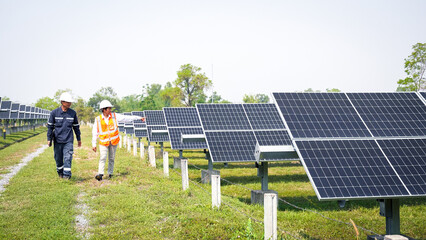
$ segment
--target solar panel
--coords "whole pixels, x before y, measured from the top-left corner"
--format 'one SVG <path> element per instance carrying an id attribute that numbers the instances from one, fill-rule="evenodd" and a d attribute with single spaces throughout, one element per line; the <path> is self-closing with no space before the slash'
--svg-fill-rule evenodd
<path id="1" fill-rule="evenodd" d="M 9 119 L 10 117 L 11 108 L 12 102 L 10 101 L 1 101 L 0 110 L 0 119 Z"/>
<path id="2" fill-rule="evenodd" d="M 170 128 L 169 126 L 168 130 L 170 138 L 171 146 L 172 149 L 207 149 L 207 145 L 206 142 L 188 141 L 190 142 L 182 142 L 182 134 L 189 134 L 187 135 L 194 134 L 204 134 L 204 133 L 201 127 L 174 127 Z"/>
<path id="3" fill-rule="evenodd" d="M 119 122 L 117 123 L 118 127 L 120 133 L 121 132 L 125 133 L 124 124 L 124 123 Z"/>
<path id="4" fill-rule="evenodd" d="M 124 126 L 125 134 L 134 134 L 134 128 L 133 123 L 125 123 Z"/>
<path id="5" fill-rule="evenodd" d="M 148 137 L 148 130 L 146 129 L 136 129 L 135 127 L 134 131 L 135 137 L 139 137 L 137 138 L 144 137 Z"/>
<path id="6" fill-rule="evenodd" d="M 276 104 L 243 104 L 246 113 L 251 125 L 253 129 L 286 129 L 283 122 L 275 105 Z"/>
<path id="7" fill-rule="evenodd" d="M 134 125 L 134 129 L 135 137 L 146 137 L 148 136 L 146 123 L 141 120 L 134 120 L 133 125 Z M 136 116 L 140 116 L 142 117 L 144 116 L 138 115 Z"/>
<path id="8" fill-rule="evenodd" d="M 130 112 L 124 112 L 123 115 L 126 115 L 131 116 L 133 114 Z"/>
<path id="9" fill-rule="evenodd" d="M 169 137 L 167 131 L 167 127 L 165 126 L 147 126 L 148 132 L 148 138 L 150 142 L 165 142 L 169 141 Z M 166 132 L 159 134 L 153 134 L 153 130 L 165 130 Z"/>
<path id="10" fill-rule="evenodd" d="M 426 195 L 426 139 L 390 139 L 386 140 L 378 140 L 378 144 L 380 145 L 388 159 L 412 195 Z"/>
<path id="11" fill-rule="evenodd" d="M 19 119 L 24 119 L 25 117 L 25 111 L 26 105 L 21 104 L 19 110 Z"/>
<path id="12" fill-rule="evenodd" d="M 163 111 L 161 110 L 146 110 L 145 113 L 147 126 L 158 125 L 165 126 L 166 124 Z"/>
<path id="13" fill-rule="evenodd" d="M 201 123 L 199 119 L 197 111 L 195 107 L 180 107 L 178 108 L 163 108 L 165 118 L 167 126 L 170 128 L 171 127 L 188 127 L 197 126 L 201 127 Z"/>
<path id="14" fill-rule="evenodd" d="M 329 200 L 338 199 L 376 198 L 409 196 L 409 193 L 389 163 L 381 150 L 374 140 L 296 140 L 295 143 L 299 151 L 299 155 L 303 161 L 305 169 L 313 184 L 319 199 L 325 199 Z"/>
<path id="15" fill-rule="evenodd" d="M 10 118 L 13 119 L 18 119 L 19 117 L 19 108 L 20 104 L 18 103 L 12 103 L 11 106 Z"/>
<path id="16" fill-rule="evenodd" d="M 253 131 L 230 131 L 208 132 L 206 131 L 205 133 L 209 148 L 210 155 L 213 162 L 247 162 L 245 161 L 255 162 L 256 160 L 254 154 L 255 149 L 256 145 L 256 139 L 254 135 Z"/>
<path id="17" fill-rule="evenodd" d="M 26 106 L 25 113 L 25 119 L 30 119 L 31 117 L 31 106 Z"/>
<path id="18" fill-rule="evenodd" d="M 373 136 L 378 137 L 407 136 L 426 136 L 426 106 L 418 96 L 416 93 L 410 92 L 401 92 L 397 93 L 347 93 L 349 98 L 373 135 Z"/>
<path id="19" fill-rule="evenodd" d="M 294 138 L 336 138 L 371 137 L 371 135 L 357 113 L 344 93 L 274 93 L 273 95 L 286 123 Z"/>
<path id="20" fill-rule="evenodd" d="M 131 114 L 135 116 L 145 117 L 145 115 L 143 111 L 132 111 Z"/>
<path id="21" fill-rule="evenodd" d="M 252 130 L 247 118 L 246 114 L 241 104 L 197 104 L 197 108 L 205 131 L 210 130 Z"/>
<path id="22" fill-rule="evenodd" d="M 197 108 L 206 138 L 212 161 L 215 162 L 237 162 L 256 161 L 255 154 L 257 144 L 260 146 L 276 146 L 291 145 L 290 137 L 285 128 L 285 126 L 274 104 L 197 104 Z M 288 156 L 278 159 L 279 155 L 266 158 L 260 157 L 259 161 L 267 161 L 290 160 Z M 291 160 L 295 160 L 292 156 Z"/>

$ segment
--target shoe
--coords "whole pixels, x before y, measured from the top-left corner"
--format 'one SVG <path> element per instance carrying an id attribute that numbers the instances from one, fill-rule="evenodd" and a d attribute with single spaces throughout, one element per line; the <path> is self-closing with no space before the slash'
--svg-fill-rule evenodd
<path id="1" fill-rule="evenodd" d="M 95 179 L 99 181 L 101 181 L 102 180 L 103 174 L 99 174 L 95 176 Z"/>
<path id="2" fill-rule="evenodd" d="M 65 175 L 63 175 L 63 179 L 68 180 L 72 177 L 71 176 Z"/>
<path id="3" fill-rule="evenodd" d="M 63 178 L 63 174 L 62 173 L 58 173 L 59 178 Z"/>
<path id="4" fill-rule="evenodd" d="M 112 178 L 113 176 L 113 174 L 109 174 L 109 178 Z"/>

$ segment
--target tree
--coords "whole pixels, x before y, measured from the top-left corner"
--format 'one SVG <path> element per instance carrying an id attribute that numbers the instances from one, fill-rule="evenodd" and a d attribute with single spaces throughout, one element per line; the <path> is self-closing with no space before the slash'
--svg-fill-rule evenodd
<path id="1" fill-rule="evenodd" d="M 154 84 L 148 85 L 148 84 L 143 87 L 143 90 L 141 108 L 144 110 L 159 110 L 163 108 L 164 104 L 163 100 L 160 95 L 161 90 L 162 86 L 159 84 Z"/>
<path id="2" fill-rule="evenodd" d="M 55 99 L 48 97 L 45 97 L 38 99 L 36 103 L 35 102 L 35 107 L 37 107 L 48 110 L 53 110 L 59 107 L 60 105 L 59 101 L 56 101 Z"/>
<path id="3" fill-rule="evenodd" d="M 142 99 L 142 95 L 134 94 L 133 95 L 129 95 L 122 98 L 119 102 L 120 107 L 122 112 L 141 111 L 142 111 L 141 105 Z"/>
<path id="4" fill-rule="evenodd" d="M 418 43 L 412 46 L 413 51 L 409 57 L 405 59 L 404 58 L 405 62 L 404 67 L 405 71 L 408 76 L 404 79 L 399 79 L 398 83 L 399 85 L 396 91 L 420 91 L 426 89 L 426 78 L 425 74 L 426 66 L 426 43 Z"/>
<path id="5" fill-rule="evenodd" d="M 218 94 L 217 93 L 215 90 L 212 95 L 211 95 L 207 101 L 207 103 L 232 103 L 229 101 L 224 99 Z"/>
<path id="6" fill-rule="evenodd" d="M 195 106 L 195 103 L 204 101 L 205 103 L 207 97 L 204 91 L 209 89 L 212 85 L 212 81 L 206 77 L 205 73 L 201 73 L 201 68 L 194 66 L 190 64 L 186 64 L 181 66 L 179 71 L 177 72 L 178 78 L 174 81 L 174 85 L 182 90 L 181 100 L 185 106 Z"/>
<path id="7" fill-rule="evenodd" d="M 250 94 L 250 95 L 245 94 L 243 98 L 243 102 L 246 103 L 269 103 L 269 96 L 268 96 L 265 94 L 258 94 L 254 95 Z"/>
<path id="8" fill-rule="evenodd" d="M 314 90 L 311 88 L 309 88 L 303 91 L 303 92 L 307 93 L 320 92 L 322 91 L 318 90 Z"/>
<path id="9" fill-rule="evenodd" d="M 159 91 L 161 92 L 159 93 L 164 103 L 164 106 L 167 107 L 180 107 L 184 106 L 180 99 L 182 99 L 183 92 L 180 88 L 176 87 L 173 87 L 171 83 L 169 82 L 167 82 L 163 90 Z"/>
<path id="10" fill-rule="evenodd" d="M 95 117 L 98 115 L 100 115 L 100 111 L 94 111 L 94 110 L 90 105 L 89 107 L 85 100 L 77 96 L 77 98 L 72 105 L 72 108 L 76 111 L 78 118 L 80 122 L 82 121 L 87 123 L 90 122 L 94 121 Z"/>
<path id="11" fill-rule="evenodd" d="M 336 88 L 332 88 L 332 89 L 327 88 L 326 91 L 326 92 L 330 93 L 331 92 L 341 92 L 341 90 Z"/>
<path id="12" fill-rule="evenodd" d="M 112 110 L 116 112 L 120 112 L 121 110 L 119 104 L 118 105 L 119 100 L 116 93 L 115 92 L 112 87 L 103 87 L 95 93 L 88 101 L 88 105 L 94 109 L 97 110 L 99 109 L 99 105 L 102 100 L 109 100 L 113 106 Z"/>

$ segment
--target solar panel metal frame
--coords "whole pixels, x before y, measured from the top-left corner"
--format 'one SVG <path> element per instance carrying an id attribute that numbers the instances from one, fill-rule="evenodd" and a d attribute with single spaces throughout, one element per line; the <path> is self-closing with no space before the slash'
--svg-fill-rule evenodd
<path id="1" fill-rule="evenodd" d="M 198 104 L 196 105 L 206 138 L 207 145 L 213 162 L 256 162 L 255 153 L 256 144 L 258 141 L 256 134 L 261 135 L 262 132 L 275 131 L 278 133 L 286 132 L 287 141 L 291 146 L 291 141 L 284 124 L 279 114 L 279 111 L 275 109 L 276 113 L 275 116 L 276 120 L 281 121 L 280 126 L 285 128 L 280 129 L 276 126 L 271 129 L 253 129 L 251 122 L 255 120 L 253 113 L 247 114 L 246 111 L 246 107 L 249 108 L 259 106 L 264 106 L 276 108 L 274 104 L 265 103 L 261 104 Z M 206 124 L 212 124 L 206 129 L 205 122 L 203 118 L 216 119 L 226 118 L 229 124 L 223 127 L 218 120 L 211 121 Z M 297 159 L 292 158 L 287 159 L 261 159 L 260 162 L 279 161 L 292 161 Z M 239 115 L 238 120 L 234 121 L 232 118 L 233 114 Z M 224 112 L 222 112 L 212 108 L 220 108 L 224 106 Z M 243 124 L 243 126 L 238 126 L 238 122 Z M 240 136 L 240 139 L 236 139 L 235 136 Z M 234 125 L 236 129 L 231 129 Z M 278 144 L 278 139 L 274 144 Z M 222 156 L 218 154 L 223 153 Z M 231 135 L 232 132 L 234 136 Z"/>
<path id="2" fill-rule="evenodd" d="M 162 110 L 145 110 L 144 112 L 145 114 L 147 130 L 148 130 L 148 141 L 151 142 L 166 142 L 170 141 L 169 135 L 165 136 L 160 134 L 161 135 L 155 135 L 157 134 L 152 135 L 152 130 L 167 130 L 167 128 L 164 113 Z"/>
<path id="3" fill-rule="evenodd" d="M 0 110 L 0 119 L 10 119 L 11 111 L 11 109 L 12 101 L 1 101 Z"/>
<path id="4" fill-rule="evenodd" d="M 25 119 L 31 119 L 31 106 L 26 106 L 25 113 Z"/>
<path id="5" fill-rule="evenodd" d="M 12 102 L 11 106 L 10 115 L 10 119 L 18 119 L 19 117 L 19 112 L 20 104 L 18 103 L 14 103 Z"/>
<path id="6" fill-rule="evenodd" d="M 19 119 L 25 119 L 25 111 L 26 105 L 21 104 L 20 106 L 19 113 Z"/>

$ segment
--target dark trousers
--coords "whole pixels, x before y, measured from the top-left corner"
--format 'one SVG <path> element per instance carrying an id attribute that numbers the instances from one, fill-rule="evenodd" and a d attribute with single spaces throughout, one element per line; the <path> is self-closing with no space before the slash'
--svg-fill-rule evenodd
<path id="1" fill-rule="evenodd" d="M 71 176 L 71 170 L 73 151 L 73 142 L 63 143 L 59 143 L 55 142 L 54 145 L 54 156 L 56 163 L 57 170 L 58 174 L 60 174 L 66 176 Z"/>

